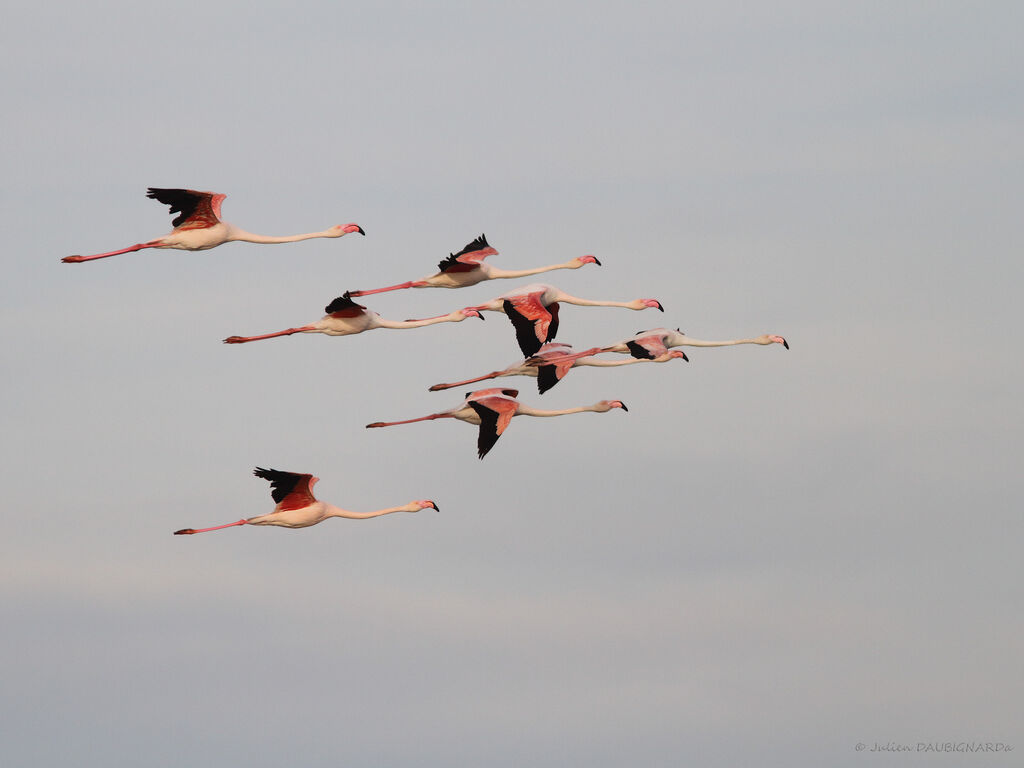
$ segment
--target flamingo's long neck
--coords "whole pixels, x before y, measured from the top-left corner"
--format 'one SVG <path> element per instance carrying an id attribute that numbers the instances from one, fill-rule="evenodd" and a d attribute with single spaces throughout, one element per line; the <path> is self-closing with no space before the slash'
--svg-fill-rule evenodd
<path id="1" fill-rule="evenodd" d="M 536 409 L 520 403 L 516 411 L 516 415 L 525 415 L 537 417 L 550 417 L 598 410 L 598 405 L 584 406 L 558 410 L 552 410 Z"/>
<path id="2" fill-rule="evenodd" d="M 560 293 L 556 299 L 556 301 L 564 302 L 582 306 L 606 306 L 610 307 L 635 308 L 633 304 L 628 302 L 605 301 L 589 300 Z"/>
<path id="3" fill-rule="evenodd" d="M 492 279 L 501 279 L 525 277 L 550 271 L 562 269 L 570 269 L 575 267 L 572 261 L 567 263 L 557 264 L 530 269 L 520 270 L 507 270 L 491 267 L 488 271 L 488 277 Z"/>
<path id="4" fill-rule="evenodd" d="M 355 512 L 347 510 L 328 504 L 325 517 L 338 517 L 350 519 L 367 519 L 397 512 L 410 511 L 407 506 L 382 509 L 369 512 Z"/>
<path id="5" fill-rule="evenodd" d="M 627 358 L 627 359 L 611 361 L 612 360 L 605 360 L 592 356 L 586 356 L 575 359 L 576 365 L 600 367 L 612 367 L 625 365 L 629 365 L 641 362 L 649 362 L 645 359 Z"/>
<path id="6" fill-rule="evenodd" d="M 741 339 L 718 341 L 709 341 L 694 339 L 684 336 L 675 346 L 713 347 L 725 346 L 742 344 L 759 343 L 757 339 Z"/>
<path id="7" fill-rule="evenodd" d="M 449 314 L 430 318 L 414 320 L 398 321 L 390 321 L 380 317 L 377 322 L 377 327 L 396 329 L 416 328 L 444 322 L 457 322 L 465 317 L 458 313 L 449 313 Z"/>
<path id="8" fill-rule="evenodd" d="M 278 237 L 261 235 L 247 232 L 232 226 L 227 239 L 231 241 L 241 241 L 262 244 L 269 244 L 293 242 L 318 238 L 328 238 L 337 236 L 328 231 L 317 232 Z"/>

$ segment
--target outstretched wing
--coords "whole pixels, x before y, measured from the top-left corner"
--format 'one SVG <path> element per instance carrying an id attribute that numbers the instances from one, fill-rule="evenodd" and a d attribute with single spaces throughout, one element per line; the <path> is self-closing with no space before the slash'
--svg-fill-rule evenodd
<path id="1" fill-rule="evenodd" d="M 516 296 L 504 299 L 503 309 L 515 328 L 518 342 L 525 357 L 529 357 L 537 353 L 543 344 L 550 340 L 557 329 L 557 302 L 547 308 L 541 303 L 537 294 L 529 294 L 522 296 Z M 554 313 L 548 310 L 554 308 Z"/>
<path id="2" fill-rule="evenodd" d="M 227 195 L 209 192 L 181 189 L 148 188 L 147 197 L 170 206 L 170 214 L 180 214 L 171 221 L 174 228 L 189 229 L 208 228 L 220 222 L 220 206 Z"/>
<path id="3" fill-rule="evenodd" d="M 270 481 L 272 498 L 281 510 L 286 510 L 303 508 L 317 502 L 311 490 L 311 483 L 313 476 L 309 474 L 301 474 L 257 467 L 254 471 L 253 475 Z"/>
<path id="4" fill-rule="evenodd" d="M 438 262 L 438 269 L 442 272 L 464 272 L 476 269 L 485 258 L 490 255 L 496 255 L 497 251 L 488 244 L 485 235 L 482 235 L 469 243 L 459 252 L 450 254 L 448 258 Z"/>
<path id="5" fill-rule="evenodd" d="M 336 298 L 329 304 L 325 308 L 325 313 L 333 317 L 340 318 L 348 318 L 355 317 L 363 313 L 366 307 L 355 302 L 346 294 Z"/>
<path id="6" fill-rule="evenodd" d="M 508 426 L 515 412 L 516 402 L 502 398 L 486 398 L 481 400 L 472 400 L 468 403 L 481 419 L 478 435 L 478 455 L 481 460 L 491 449 Z"/>

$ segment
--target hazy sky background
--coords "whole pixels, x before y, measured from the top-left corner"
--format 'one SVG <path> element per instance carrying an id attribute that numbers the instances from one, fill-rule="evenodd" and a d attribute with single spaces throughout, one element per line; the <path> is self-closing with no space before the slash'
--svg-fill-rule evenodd
<path id="1" fill-rule="evenodd" d="M 5 766 L 245 766 L 1018 765 L 1024 750 L 1021 554 L 1022 355 L 1018 346 L 1024 113 L 1020 3 L 360 3 L 14 3 L 6 4 L 0 34 L 4 81 L 1 209 L 4 237 L 2 450 L 5 505 L 0 577 L 0 757 Z M 689 350 L 691 362 L 578 370 L 541 398 L 532 379 L 503 379 L 528 403 L 552 409 L 622 398 L 631 411 L 515 421 L 483 463 L 475 458 L 475 427 L 446 421 L 367 431 L 366 422 L 413 417 L 456 405 L 464 389 L 431 394 L 426 387 L 507 366 L 519 353 L 505 318 L 338 338 L 305 335 L 228 348 L 222 337 L 270 332 L 314 320 L 337 294 L 420 277 L 482 231 L 500 252 L 493 264 L 515 270 L 595 253 L 605 266 L 551 273 L 545 281 L 589 299 L 660 298 L 667 313 L 565 307 L 559 339 L 583 349 L 664 324 L 708 340 L 782 333 L 793 346 Z M 256 233 L 291 234 L 357 221 L 368 235 L 273 246 L 232 243 L 207 252 L 144 251 L 84 265 L 61 265 L 60 256 L 117 249 L 170 231 L 166 208 L 143 197 L 148 185 L 224 191 L 224 219 Z M 271 511 L 268 484 L 250 475 L 255 465 L 320 475 L 319 497 L 361 511 L 432 497 L 443 511 L 323 524 L 308 530 L 240 528 L 186 538 L 170 533 Z M 484 301 L 528 281 L 495 281 L 459 291 L 401 291 L 364 300 L 387 318 L 421 317 Z M 918 755 L 918 742 L 1012 743 L 1010 755 Z M 911 744 L 913 755 L 857 753 L 857 742 Z"/>

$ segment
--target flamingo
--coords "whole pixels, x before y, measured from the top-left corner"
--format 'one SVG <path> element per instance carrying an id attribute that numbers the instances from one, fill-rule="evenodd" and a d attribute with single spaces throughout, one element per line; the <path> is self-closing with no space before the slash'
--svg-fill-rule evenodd
<path id="1" fill-rule="evenodd" d="M 558 410 L 540 410 L 525 405 L 516 400 L 519 390 L 513 389 L 490 388 L 467 393 L 465 400 L 455 408 L 421 417 L 393 422 L 376 422 L 366 425 L 368 429 L 442 418 L 453 418 L 480 426 L 477 445 L 479 458 L 483 459 L 508 426 L 513 416 L 524 415 L 539 417 L 549 417 L 589 411 L 603 413 L 618 408 L 629 411 L 620 400 L 603 400 L 592 405 Z"/>
<path id="2" fill-rule="evenodd" d="M 422 327 L 443 322 L 460 322 L 469 317 L 484 319 L 480 312 L 472 308 L 460 309 L 445 315 L 420 320 L 392 321 L 384 319 L 380 315 L 353 301 L 346 294 L 333 300 L 325 309 L 326 315 L 318 321 L 302 326 L 262 335 L 248 337 L 230 336 L 222 341 L 226 344 L 238 344 L 298 333 L 322 333 L 332 336 L 352 335 L 377 328 L 401 329 Z"/>
<path id="3" fill-rule="evenodd" d="M 571 296 L 549 284 L 530 284 L 501 295 L 486 303 L 471 308 L 480 311 L 495 311 L 505 313 L 513 323 L 521 350 L 526 357 L 536 354 L 542 345 L 555 337 L 558 327 L 559 301 L 582 306 L 607 306 L 641 310 L 652 307 L 664 311 L 660 302 L 655 299 L 638 299 L 630 302 L 594 301 Z"/>
<path id="4" fill-rule="evenodd" d="M 517 278 L 559 269 L 577 269 L 589 263 L 601 265 L 600 261 L 592 255 L 581 256 L 564 263 L 523 270 L 503 270 L 484 263 L 485 257 L 499 253 L 486 241 L 486 236 L 482 234 L 459 251 L 438 263 L 439 272 L 416 281 L 410 281 L 377 289 L 352 291 L 348 293 L 354 297 L 402 289 L 435 287 L 446 288 L 457 288 L 471 286 L 486 280 Z"/>
<path id="5" fill-rule="evenodd" d="M 638 359 L 651 359 L 664 354 L 672 347 L 683 346 L 706 347 L 715 347 L 746 344 L 769 345 L 775 343 L 782 344 L 788 351 L 789 345 L 786 339 L 779 335 L 765 334 L 754 338 L 719 341 L 707 341 L 690 338 L 678 329 L 656 328 L 636 333 L 634 337 L 600 349 L 604 352 L 612 352 L 627 353 Z"/>
<path id="6" fill-rule="evenodd" d="M 440 509 L 433 500 L 418 500 L 399 507 L 394 507 L 362 513 L 345 510 L 330 504 L 317 500 L 313 494 L 313 487 L 320 479 L 310 474 L 303 474 L 256 467 L 253 474 L 271 482 L 271 496 L 277 505 L 272 512 L 219 526 L 197 529 L 188 528 L 175 531 L 173 535 L 188 535 L 242 525 L 263 525 L 299 528 L 313 526 L 330 517 L 339 517 L 353 519 L 365 519 L 398 512 L 417 512 L 426 508 Z"/>
<path id="7" fill-rule="evenodd" d="M 523 361 L 485 375 L 457 382 L 438 384 L 429 387 L 429 391 L 438 391 L 494 378 L 512 376 L 532 376 L 537 378 L 538 390 L 541 395 L 556 385 L 573 367 L 580 366 L 611 367 L 646 362 L 664 362 L 677 358 L 688 360 L 687 356 L 681 351 L 673 350 L 655 358 L 645 359 L 632 358 L 619 361 L 610 361 L 602 360 L 594 356 L 600 349 L 594 348 L 581 352 L 574 352 L 570 345 L 550 342 L 541 347 L 537 354 Z"/>
<path id="8" fill-rule="evenodd" d="M 168 235 L 110 252 L 86 256 L 76 255 L 64 257 L 62 261 L 66 263 L 79 263 L 104 258 L 148 248 L 170 248 L 194 251 L 209 249 L 231 241 L 240 241 L 269 244 L 291 242 L 315 238 L 337 238 L 355 232 L 365 235 L 364 231 L 358 224 L 338 225 L 324 231 L 281 237 L 264 236 L 250 233 L 220 220 L 220 210 L 225 194 L 182 189 L 148 188 L 147 197 L 169 206 L 172 214 L 179 214 L 172 222 L 174 229 Z"/>

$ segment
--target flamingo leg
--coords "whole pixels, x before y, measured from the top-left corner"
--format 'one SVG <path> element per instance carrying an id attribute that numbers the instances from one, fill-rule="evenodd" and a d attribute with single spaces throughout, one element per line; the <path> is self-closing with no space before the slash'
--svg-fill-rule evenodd
<path id="1" fill-rule="evenodd" d="M 174 532 L 174 535 L 188 535 L 221 529 L 231 527 L 244 525 L 248 522 L 245 518 L 236 522 L 223 525 L 200 529 L 194 529 L 188 528 L 179 530 Z"/>
<path id="2" fill-rule="evenodd" d="M 486 380 L 498 377 L 507 371 L 495 371 L 488 374 L 462 381 L 451 383 L 436 384 L 430 387 L 428 391 L 438 391 Z"/>
<path id="3" fill-rule="evenodd" d="M 140 243 L 126 248 L 105 253 L 85 256 L 78 255 L 66 256 L 60 260 L 65 263 L 79 263 L 113 256 L 129 252 L 137 251 L 146 248 L 156 247 L 156 241 L 149 243 Z"/>
<path id="4" fill-rule="evenodd" d="M 224 339 L 222 343 L 229 344 L 238 344 L 293 334 L 306 331 L 315 330 L 313 326 L 302 326 L 304 327 L 292 328 L 273 333 L 249 337 L 233 336 Z"/>
<path id="5" fill-rule="evenodd" d="M 408 281 L 403 283 L 376 289 L 349 291 L 348 295 L 352 297 L 356 297 L 373 294 L 416 287 L 421 287 L 428 284 L 423 281 Z"/>
<path id="6" fill-rule="evenodd" d="M 440 418 L 453 417 L 453 415 L 449 413 L 438 413 L 420 417 L 401 421 L 387 422 L 376 422 L 366 425 L 366 428 L 377 428 L 410 423 L 427 420 L 431 420 Z"/>

